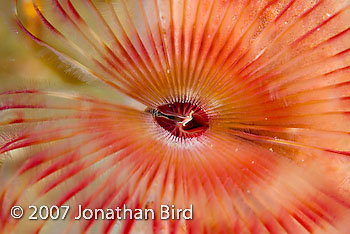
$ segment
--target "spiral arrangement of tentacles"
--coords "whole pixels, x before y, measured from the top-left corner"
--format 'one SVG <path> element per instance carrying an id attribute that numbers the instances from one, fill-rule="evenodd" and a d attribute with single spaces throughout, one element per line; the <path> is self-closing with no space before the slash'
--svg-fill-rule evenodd
<path id="1" fill-rule="evenodd" d="M 63 61 L 144 105 L 144 109 L 99 98 L 59 91 L 11 89 L 0 94 L 0 233 L 246 233 L 349 233 L 350 225 L 350 0 L 339 0 L 14 0 L 13 5 L 13 16 L 20 28 L 36 42 L 50 49 Z M 154 220 L 74 220 L 79 204 L 84 208 L 112 208 L 125 205 L 130 208 L 152 207 L 158 215 Z M 9 214 L 12 206 L 18 204 L 27 209 L 30 204 L 68 205 L 72 208 L 66 220 L 44 220 L 12 219 Z M 186 208 L 193 205 L 193 220 L 159 219 L 159 208 L 162 203 Z"/>

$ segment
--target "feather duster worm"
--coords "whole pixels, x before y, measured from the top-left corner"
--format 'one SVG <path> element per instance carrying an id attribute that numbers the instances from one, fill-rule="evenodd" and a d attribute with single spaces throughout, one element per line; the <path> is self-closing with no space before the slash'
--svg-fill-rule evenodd
<path id="1" fill-rule="evenodd" d="M 0 233 L 304 233 L 348 233 L 350 229 L 350 121 L 349 117 L 350 105 L 350 0 L 180 0 L 176 1 L 140 0 L 15 0 L 14 7 L 17 23 L 32 39 L 53 51 L 66 62 L 84 71 L 145 106 L 143 110 L 104 99 L 44 90 L 10 90 L 0 94 L 1 158 L 4 162 L 1 169 L 0 186 Z M 75 220 L 80 208 L 103 209 L 125 206 L 131 209 L 154 209 L 156 218 L 141 221 L 127 216 L 124 220 L 95 218 Z M 31 212 L 30 205 L 71 206 L 65 220 L 41 219 L 34 221 L 28 219 Z M 193 219 L 176 218 L 160 219 L 161 206 L 193 209 Z M 15 204 L 23 207 L 25 215 L 22 219 L 11 219 L 11 209 Z"/>

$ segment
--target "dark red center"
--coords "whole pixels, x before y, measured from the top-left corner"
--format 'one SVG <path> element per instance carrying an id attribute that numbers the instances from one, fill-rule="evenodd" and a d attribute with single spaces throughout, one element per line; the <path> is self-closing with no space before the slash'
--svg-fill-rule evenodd
<path id="1" fill-rule="evenodd" d="M 187 138 L 197 137 L 203 134 L 207 130 L 208 126 L 209 119 L 207 114 L 200 108 L 195 105 L 188 103 L 173 103 L 160 106 L 156 109 L 151 111 L 157 123 L 163 128 L 169 132 L 176 137 Z"/>

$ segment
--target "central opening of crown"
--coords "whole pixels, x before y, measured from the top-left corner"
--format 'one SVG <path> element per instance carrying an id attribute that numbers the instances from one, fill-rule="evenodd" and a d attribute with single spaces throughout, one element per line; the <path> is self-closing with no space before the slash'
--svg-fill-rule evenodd
<path id="1" fill-rule="evenodd" d="M 197 137 L 203 134 L 207 130 L 209 121 L 208 115 L 199 107 L 190 103 L 173 103 L 160 106 L 154 109 L 148 111 L 152 114 L 155 120 L 162 128 L 166 130 L 173 135 L 177 137 L 186 138 L 190 138 Z"/>

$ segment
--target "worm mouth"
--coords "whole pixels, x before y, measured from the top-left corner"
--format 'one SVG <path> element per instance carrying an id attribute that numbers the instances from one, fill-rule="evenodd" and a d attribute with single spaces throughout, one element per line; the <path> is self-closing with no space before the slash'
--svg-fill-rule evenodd
<path id="1" fill-rule="evenodd" d="M 146 111 L 152 114 L 154 119 L 158 125 L 167 131 L 174 136 L 182 138 L 190 138 L 197 137 L 203 134 L 208 129 L 209 125 L 209 118 L 207 114 L 204 110 L 197 106 L 190 103 L 172 103 L 159 106 L 155 109 L 147 109 Z"/>

